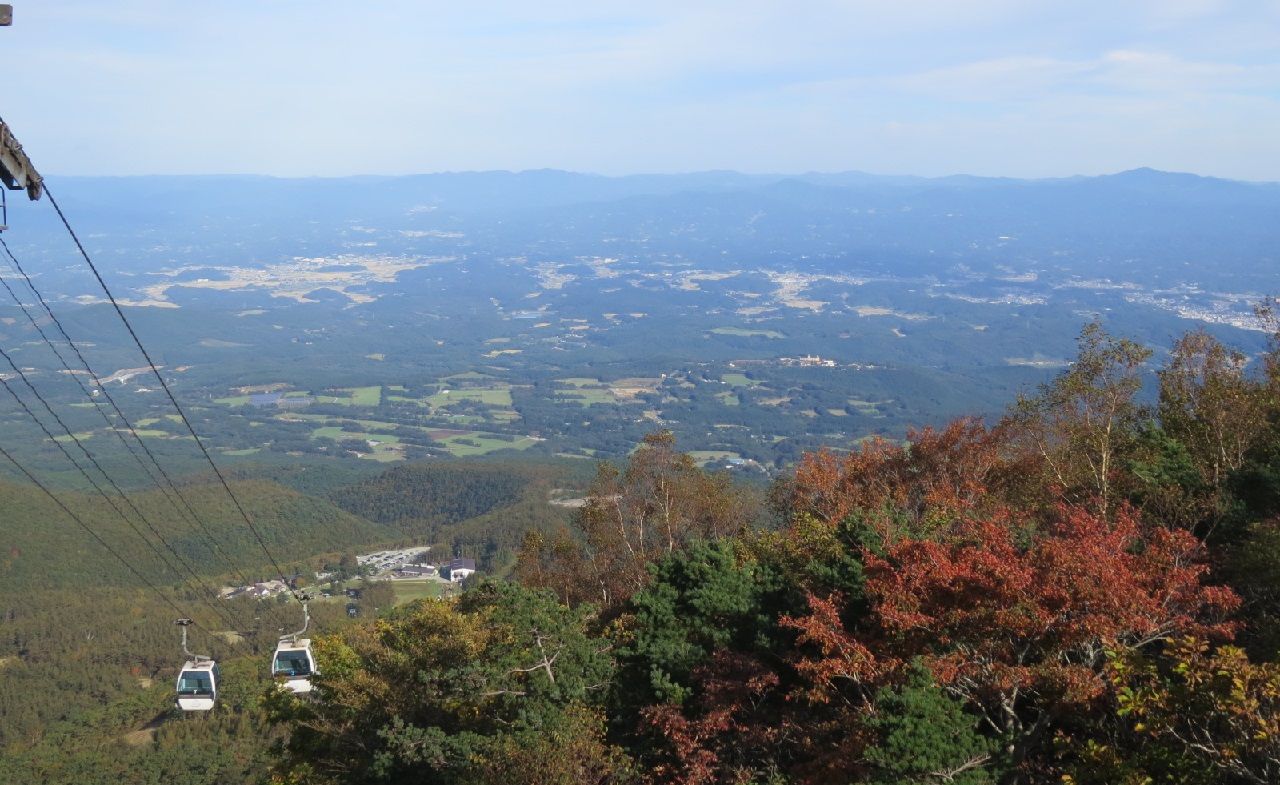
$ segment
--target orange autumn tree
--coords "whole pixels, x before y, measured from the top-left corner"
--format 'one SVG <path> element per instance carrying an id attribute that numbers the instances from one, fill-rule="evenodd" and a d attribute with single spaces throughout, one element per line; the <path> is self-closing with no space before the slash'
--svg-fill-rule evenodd
<path id="1" fill-rule="evenodd" d="M 1109 688 L 1104 671 L 1108 651 L 1133 651 L 1185 634 L 1229 639 L 1234 627 L 1225 618 L 1239 603 L 1230 589 L 1206 586 L 1203 546 L 1187 532 L 1142 526 L 1134 511 L 1121 506 L 1110 519 L 1090 511 L 1063 506 L 1050 526 L 1041 529 L 1025 516 L 1007 510 L 963 516 L 932 538 L 888 540 L 879 553 L 864 552 L 868 613 L 855 630 L 842 623 L 842 596 L 810 597 L 811 614 L 782 620 L 798 632 L 802 654 L 795 666 L 809 683 L 803 695 L 815 702 L 845 700 L 894 675 L 913 657 L 920 657 L 942 685 L 979 713 L 989 728 L 1008 741 L 1007 755 L 1016 762 L 1043 740 L 1045 729 L 1067 712 L 1088 706 Z"/>
<path id="2" fill-rule="evenodd" d="M 910 431 L 904 444 L 874 437 L 841 456 L 827 449 L 805 455 L 796 470 L 794 478 L 775 492 L 775 504 L 791 517 L 808 515 L 831 524 L 838 523 L 854 511 L 887 511 L 903 515 L 912 525 L 945 520 L 958 512 L 994 498 L 1012 486 L 1017 474 L 1003 456 L 1004 434 L 998 429 L 987 429 L 978 418 L 958 418 L 939 430 L 929 427 Z"/>
<path id="3" fill-rule="evenodd" d="M 515 574 L 524 584 L 552 589 L 562 600 L 570 604 L 590 601 L 605 610 L 615 610 L 649 582 L 648 565 L 698 539 L 713 539 L 737 534 L 745 529 L 753 513 L 750 501 L 725 473 L 709 473 L 698 466 L 690 455 L 679 452 L 669 430 L 648 434 L 623 468 L 602 462 L 581 506 L 573 517 L 573 531 L 565 530 L 548 537 L 537 532 L 524 539 Z"/>

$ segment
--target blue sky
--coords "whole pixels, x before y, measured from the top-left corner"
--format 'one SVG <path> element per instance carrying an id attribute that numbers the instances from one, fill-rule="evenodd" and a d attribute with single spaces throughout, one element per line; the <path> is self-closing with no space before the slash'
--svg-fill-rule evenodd
<path id="1" fill-rule="evenodd" d="M 860 170 L 891 174 L 1050 176 L 1102 173 L 1143 166 L 1254 180 L 1280 180 L 1280 0 L 1217 2 L 1213 0 L 963 0 L 591 2 L 236 0 L 194 3 L 169 0 L 14 0 L 15 25 L 0 29 L 0 110 L 43 170 L 63 174 L 231 173 L 331 175 L 552 167 L 609 174 L 727 169 L 756 172 Z"/>

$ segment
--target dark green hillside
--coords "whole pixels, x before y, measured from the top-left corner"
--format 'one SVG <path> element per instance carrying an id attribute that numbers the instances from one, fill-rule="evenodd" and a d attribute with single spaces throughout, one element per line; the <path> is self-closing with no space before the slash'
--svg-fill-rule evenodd
<path id="1" fill-rule="evenodd" d="M 409 465 L 390 469 L 377 476 L 330 492 L 329 498 L 344 510 L 390 527 L 403 535 L 424 539 L 440 547 L 443 554 L 475 557 L 483 570 L 492 571 L 510 563 L 525 531 L 534 528 L 546 528 L 567 520 L 567 510 L 547 503 L 553 487 L 577 484 L 576 467 L 551 464 L 496 462 L 456 462 Z"/>
<path id="2" fill-rule="evenodd" d="M 136 585 L 137 581 L 125 567 L 95 544 L 91 538 L 34 487 L 0 482 L 0 584 L 8 590 L 35 588 Z M 271 482 L 243 481 L 232 486 L 273 555 L 285 566 L 320 553 L 386 541 L 397 533 L 340 509 L 323 499 L 307 496 Z M 158 491 L 130 495 L 132 500 L 175 550 L 201 574 L 217 577 L 232 572 L 233 565 L 251 578 L 268 576 L 269 565 L 253 536 L 221 488 L 201 485 L 183 488 L 183 494 L 208 528 L 216 545 L 215 551 L 198 526 L 176 510 Z M 170 571 L 153 551 L 96 495 L 59 491 L 60 498 L 141 573 L 159 584 L 171 584 L 187 574 Z M 156 541 L 144 524 L 134 522 L 152 543 Z M 177 562 L 159 543 L 155 543 L 170 562 Z"/>
<path id="3" fill-rule="evenodd" d="M 486 465 L 458 464 L 426 464 L 393 468 L 375 477 L 335 491 L 328 496 L 338 506 L 352 513 L 380 523 L 413 523 L 419 525 L 436 525 L 456 522 L 514 502 L 533 477 L 530 471 L 500 464 Z"/>

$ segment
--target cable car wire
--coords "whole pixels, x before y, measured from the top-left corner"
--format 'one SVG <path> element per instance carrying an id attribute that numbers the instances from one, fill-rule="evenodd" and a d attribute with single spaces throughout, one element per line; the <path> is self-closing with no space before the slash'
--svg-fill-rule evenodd
<path id="1" fill-rule="evenodd" d="M 206 448 L 159 371 L 103 279 L 83 245 L 56 200 L 50 195 L 49 199 L 60 219 L 106 295 L 155 376 L 206 460 L 239 513 L 249 527 L 255 539 L 286 586 L 290 586 L 282 568 L 267 548 L 265 542 Z M 68 344 L 83 364 L 95 383 L 111 404 L 134 438 L 143 449 L 174 492 L 182 501 L 187 510 L 213 544 L 212 535 L 186 499 L 181 493 L 129 421 L 109 394 L 50 308 L 48 304 L 5 243 L 4 250 L 24 277 L 28 286 L 35 295 Z M 103 477 L 116 491 L 161 542 L 192 575 L 196 582 L 208 590 L 207 586 L 155 528 L 141 511 L 134 504 L 70 430 L 21 370 L 1 348 L 0 353 L 29 389 Z M 128 561 L 43 484 L 12 455 L 0 447 L 0 454 L 11 463 L 95 540 L 101 546 L 124 565 L 138 580 L 154 592 L 181 616 L 188 616 L 154 584 L 144 576 Z M 12 397 L 79 472 L 145 544 L 155 552 L 168 569 L 173 570 L 172 566 L 164 556 L 137 528 L 84 469 L 58 440 L 54 438 L 45 425 L 31 410 L 10 386 L 4 377 L 0 375 L 0 382 Z M 54 353 L 67 371 L 71 371 L 69 365 L 44 332 L 21 301 L 5 282 L 5 286 L 49 347 Z M 128 443 L 112 424 L 110 418 L 86 388 L 80 379 L 76 378 L 77 382 L 93 403 L 100 414 L 125 445 L 129 447 Z M 222 609 L 212 604 L 206 598 L 205 603 L 225 620 L 229 620 L 233 631 L 236 625 Z M 155 483 L 155 477 L 147 470 L 145 465 L 134 451 L 130 449 L 131 453 L 144 469 L 150 479 Z M 240 635 L 230 640 L 233 645 L 238 643 L 251 652 Z M 293 589 L 294 596 L 301 601 L 302 595 Z M 166 492 L 165 497 L 171 504 L 173 500 Z M 238 573 L 234 564 L 229 565 Z M 241 579 L 247 581 L 241 573 Z M 205 629 L 197 624 L 199 629 Z M 76 377 L 75 373 L 69 375 Z"/>
<path id="2" fill-rule="evenodd" d="M 72 371 L 62 353 L 49 338 L 26 306 L 17 295 L 4 277 L 0 275 L 0 285 L 7 291 L 42 338 L 46 344 L 58 359 L 66 371 L 76 382 L 81 390 L 92 403 L 95 409 L 107 424 L 108 430 L 115 434 L 128 451 L 169 503 L 173 505 L 181 517 L 182 511 L 167 490 L 161 485 L 137 451 L 112 420 L 98 400 L 92 394 L 81 379 L 79 375 Z M 131 507 L 147 525 L 153 535 L 157 537 L 182 565 L 195 580 L 199 581 L 205 592 L 214 593 L 211 588 L 204 584 L 194 570 L 164 538 L 162 534 L 143 516 L 136 506 L 130 503 Z M 140 436 L 117 406 L 116 411 L 140 445 L 147 449 Z M 105 470 L 95 462 L 95 466 L 106 477 L 116 491 L 127 501 L 128 497 L 106 474 Z M 86 367 L 104 394 L 110 401 L 110 395 L 103 389 L 98 377 Z M 233 618 L 229 610 L 223 617 L 224 621 Z M 232 627 L 247 627 L 241 622 L 235 621 Z M 216 548 L 216 544 L 209 535 L 208 542 Z M 77 355 L 81 356 L 78 350 L 72 342 L 71 347 L 76 351 Z M 6 244 L 3 249 L 13 258 Z M 160 468 L 153 455 L 151 460 Z M 247 579 L 241 575 L 241 579 L 248 583 Z M 80 444 L 82 451 L 87 452 L 84 447 Z M 51 318 L 56 319 L 50 311 Z M 209 530 L 205 529 L 207 536 Z M 84 361 L 83 355 L 80 361 Z M 203 522 L 200 522 L 203 529 Z M 1 245 L 4 240 L 0 240 Z"/>
<path id="3" fill-rule="evenodd" d="M 191 575 L 195 583 L 210 596 L 216 594 L 164 538 L 145 516 L 110 477 L 32 384 L 24 372 L 19 369 L 7 352 L 0 348 L 0 355 L 18 375 L 76 446 L 152 533 Z M 56 437 L 49 430 L 4 378 L 0 378 L 0 384 L 72 464 L 80 474 L 97 492 L 112 509 L 131 529 L 161 560 L 167 569 L 172 571 L 182 583 L 181 573 L 138 528 Z M 205 598 L 206 603 L 233 629 L 238 625 L 224 610 Z"/>
<path id="4" fill-rule="evenodd" d="M 158 587 L 138 571 L 131 562 L 113 548 L 46 486 L 4 448 L 0 445 L 0 454 L 13 465 L 33 484 L 40 490 L 111 555 L 121 562 L 137 580 L 157 594 L 163 602 L 176 611 L 181 616 L 186 617 L 190 616 Z M 193 624 L 210 635 L 210 631 L 198 624 Z"/>
<path id="5" fill-rule="evenodd" d="M 250 580 L 221 547 L 211 529 L 184 494 L 140 435 L 71 337 L 30 275 L 2 237 L 0 237 L 0 246 L 18 272 L 82 367 L 133 437 L 156 471 L 164 480 L 164 484 L 181 503 L 180 515 L 185 508 L 186 515 L 199 527 L 205 541 L 243 585 L 251 585 L 255 582 Z M 0 275 L 0 282 L 66 370 L 74 379 L 105 421 L 168 501 L 178 509 L 177 505 L 110 418 L 100 403 L 72 369 L 64 356 L 5 279 Z M 249 630 L 256 625 L 244 623 L 235 625 Z"/>
<path id="6" fill-rule="evenodd" d="M 210 529 L 181 492 L 129 420 L 69 335 L 41 293 L 2 237 L 0 237 L 0 246 L 24 279 L 27 285 L 93 382 L 165 482 L 168 490 L 161 484 L 127 439 L 119 431 L 99 402 L 81 379 L 79 374 L 73 371 L 61 352 L 50 339 L 26 306 L 1 275 L 0 282 L 66 370 L 72 376 L 107 424 L 129 451 L 151 480 L 177 509 L 170 492 L 180 501 L 187 515 L 198 526 L 211 550 L 221 558 L 244 585 L 252 583 L 219 546 Z"/>
<path id="7" fill-rule="evenodd" d="M 270 563 L 286 586 L 291 585 L 283 570 L 266 545 L 265 541 L 219 469 L 148 352 L 97 268 L 54 196 L 45 182 L 43 191 L 98 283 L 181 419 L 224 489 Z M 300 591 L 290 588 L 294 598 L 300 601 Z"/>

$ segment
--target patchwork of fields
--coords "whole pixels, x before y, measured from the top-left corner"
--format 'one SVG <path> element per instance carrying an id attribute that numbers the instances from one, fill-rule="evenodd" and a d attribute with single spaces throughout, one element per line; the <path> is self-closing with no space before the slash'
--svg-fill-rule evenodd
<path id="1" fill-rule="evenodd" d="M 289 424 L 307 424 L 311 440 L 330 443 L 361 458 L 381 462 L 405 460 L 407 444 L 431 446 L 457 457 L 484 455 L 501 450 L 526 450 L 541 439 L 527 434 L 506 432 L 521 417 L 514 409 L 510 384 L 476 372 L 470 372 L 442 378 L 424 388 L 410 388 L 404 385 L 372 385 L 316 391 L 277 390 L 278 384 L 235 390 L 237 394 L 214 399 L 216 403 L 252 416 Z M 261 448 L 225 450 L 224 455 L 249 455 Z M 351 415 L 322 413 L 335 406 L 351 410 Z M 504 432 L 483 429 L 485 423 L 502 427 Z M 270 397 L 260 397 L 266 388 L 275 391 Z"/>

